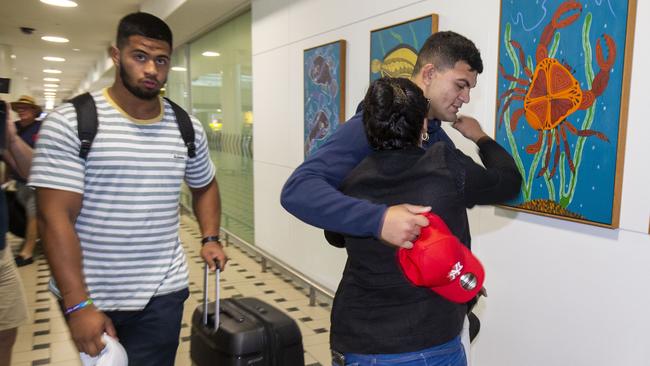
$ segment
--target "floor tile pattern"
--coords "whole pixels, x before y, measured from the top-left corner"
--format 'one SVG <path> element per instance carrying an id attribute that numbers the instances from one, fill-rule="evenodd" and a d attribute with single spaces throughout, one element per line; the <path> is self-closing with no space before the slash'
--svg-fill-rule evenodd
<path id="1" fill-rule="evenodd" d="M 272 268 L 263 273 L 258 259 L 233 245 L 229 245 L 226 250 L 231 259 L 222 275 L 221 290 L 221 297 L 256 297 L 269 303 L 284 311 L 296 320 L 302 333 L 305 350 L 305 364 L 310 366 L 323 365 L 330 365 L 329 345 L 330 309 L 328 301 L 321 301 L 315 306 L 310 306 L 305 286 L 286 276 L 276 269 Z M 19 328 L 17 340 L 13 350 L 12 366 L 32 366 L 39 365 L 74 366 L 81 365 L 78 355 L 56 301 L 46 288 L 50 275 L 49 268 L 43 256 L 39 254 L 34 264 L 19 269 L 25 287 L 31 319 L 30 323 Z M 200 245 L 200 234 L 196 223 L 190 218 L 182 216 L 181 237 L 184 245 L 190 270 L 190 298 L 186 301 L 180 337 L 180 343 L 176 360 L 176 366 L 192 365 L 189 355 L 189 343 L 192 311 L 202 302 L 203 270 L 202 261 L 199 255 Z M 9 242 L 15 252 L 19 249 L 20 239 L 9 237 Z"/>

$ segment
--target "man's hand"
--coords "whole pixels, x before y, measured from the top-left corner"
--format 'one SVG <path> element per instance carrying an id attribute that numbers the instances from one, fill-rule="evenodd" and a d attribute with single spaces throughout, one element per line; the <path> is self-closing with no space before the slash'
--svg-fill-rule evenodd
<path id="1" fill-rule="evenodd" d="M 111 337 L 117 338 L 117 333 L 110 319 L 104 313 L 99 311 L 94 306 L 90 306 L 69 314 L 68 324 L 72 338 L 78 350 L 87 354 L 93 357 L 98 355 L 105 346 L 101 338 L 104 331 Z"/>
<path id="2" fill-rule="evenodd" d="M 476 143 L 481 137 L 488 136 L 482 129 L 478 121 L 472 117 L 466 116 L 459 116 L 457 120 L 452 124 L 452 127 L 459 131 L 464 137 Z"/>
<path id="3" fill-rule="evenodd" d="M 409 249 L 413 247 L 412 242 L 416 240 L 420 233 L 420 229 L 428 225 L 428 221 L 422 214 L 430 211 L 432 207 L 419 206 L 407 204 L 403 204 L 389 207 L 385 214 L 381 232 L 381 239 L 392 245 Z"/>
<path id="4" fill-rule="evenodd" d="M 228 258 L 220 243 L 216 242 L 207 242 L 201 249 L 201 255 L 203 259 L 208 265 L 211 271 L 216 271 L 215 258 L 219 263 L 219 267 L 222 272 L 225 268 Z"/>

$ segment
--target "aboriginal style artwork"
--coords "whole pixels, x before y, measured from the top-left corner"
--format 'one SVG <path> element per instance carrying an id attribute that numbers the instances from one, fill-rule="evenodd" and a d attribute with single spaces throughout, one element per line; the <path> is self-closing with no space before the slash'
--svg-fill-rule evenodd
<path id="1" fill-rule="evenodd" d="M 626 49 L 632 45 L 628 27 L 634 7 L 626 1 L 601 0 L 569 1 L 554 0 L 520 1 L 502 0 L 501 7 L 496 122 L 496 140 L 511 153 L 524 180 L 519 197 L 506 205 L 516 209 L 603 226 L 617 227 L 620 202 L 620 170 L 622 166 L 622 151 L 629 84 L 629 67 L 626 63 Z"/>
<path id="2" fill-rule="evenodd" d="M 344 40 L 335 42 L 304 50 L 304 76 L 304 154 L 305 158 L 318 149 L 331 134 L 336 130 L 340 123 L 344 122 L 345 114 L 344 102 L 345 96 L 345 64 L 346 44 Z"/>
<path id="3" fill-rule="evenodd" d="M 370 82 L 385 76 L 410 78 L 416 62 L 418 52 L 426 40 L 433 32 L 437 32 L 438 26 L 438 17 L 434 14 L 383 28 L 371 31 L 370 62 Z"/>

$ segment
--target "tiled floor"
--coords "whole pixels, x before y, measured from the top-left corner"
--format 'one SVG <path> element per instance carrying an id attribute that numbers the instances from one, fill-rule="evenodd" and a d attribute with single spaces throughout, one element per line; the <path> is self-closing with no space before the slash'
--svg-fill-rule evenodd
<path id="1" fill-rule="evenodd" d="M 296 320 L 302 332 L 306 365 L 327 365 L 331 364 L 329 352 L 329 306 L 323 304 L 313 307 L 309 305 L 309 299 L 301 287 L 282 275 L 271 270 L 265 273 L 261 273 L 261 266 L 244 252 L 231 245 L 226 250 L 231 259 L 226 269 L 222 274 L 221 297 L 253 296 L 272 304 L 284 311 Z M 17 341 L 13 350 L 12 365 L 17 366 L 48 365 L 68 366 L 79 365 L 78 354 L 71 340 L 64 320 L 53 297 L 47 290 L 47 284 L 50 274 L 48 265 L 41 255 L 34 264 L 20 268 L 20 273 L 23 280 L 27 296 L 29 309 L 32 318 L 30 323 L 19 328 Z M 176 365 L 181 366 L 191 365 L 189 353 L 190 320 L 192 312 L 202 300 L 203 270 L 202 262 L 199 256 L 199 234 L 196 223 L 187 217 L 182 217 L 181 237 L 185 247 L 190 271 L 190 298 L 186 300 Z M 20 244 L 18 239 L 10 238 L 9 242 L 16 251 Z"/>

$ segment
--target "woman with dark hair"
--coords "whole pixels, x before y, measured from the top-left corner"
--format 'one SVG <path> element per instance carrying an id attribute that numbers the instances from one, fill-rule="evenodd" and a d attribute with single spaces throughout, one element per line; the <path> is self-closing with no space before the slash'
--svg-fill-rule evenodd
<path id="1" fill-rule="evenodd" d="M 477 145 L 485 168 L 477 164 L 470 158 L 444 141 L 438 142 L 425 150 L 420 146 L 426 141 L 428 101 L 420 88 L 408 79 L 381 78 L 371 84 L 363 102 L 363 122 L 368 141 L 373 150 L 344 180 L 340 189 L 346 195 L 388 205 L 407 203 L 432 207 L 431 212 L 441 217 L 454 235 L 469 248 L 471 242 L 466 209 L 478 204 L 492 204 L 514 197 L 520 189 L 521 178 L 512 159 L 503 148 L 483 132 L 475 119 L 461 116 L 452 126 Z M 373 237 L 360 237 L 326 232 L 327 239 L 334 244 L 344 245 L 348 254 L 348 260 L 335 297 L 332 311 L 331 344 L 336 365 L 466 365 L 466 356 L 459 337 L 468 305 L 450 301 L 428 288 L 414 286 L 406 278 L 398 264 L 396 247 L 387 245 Z"/>

